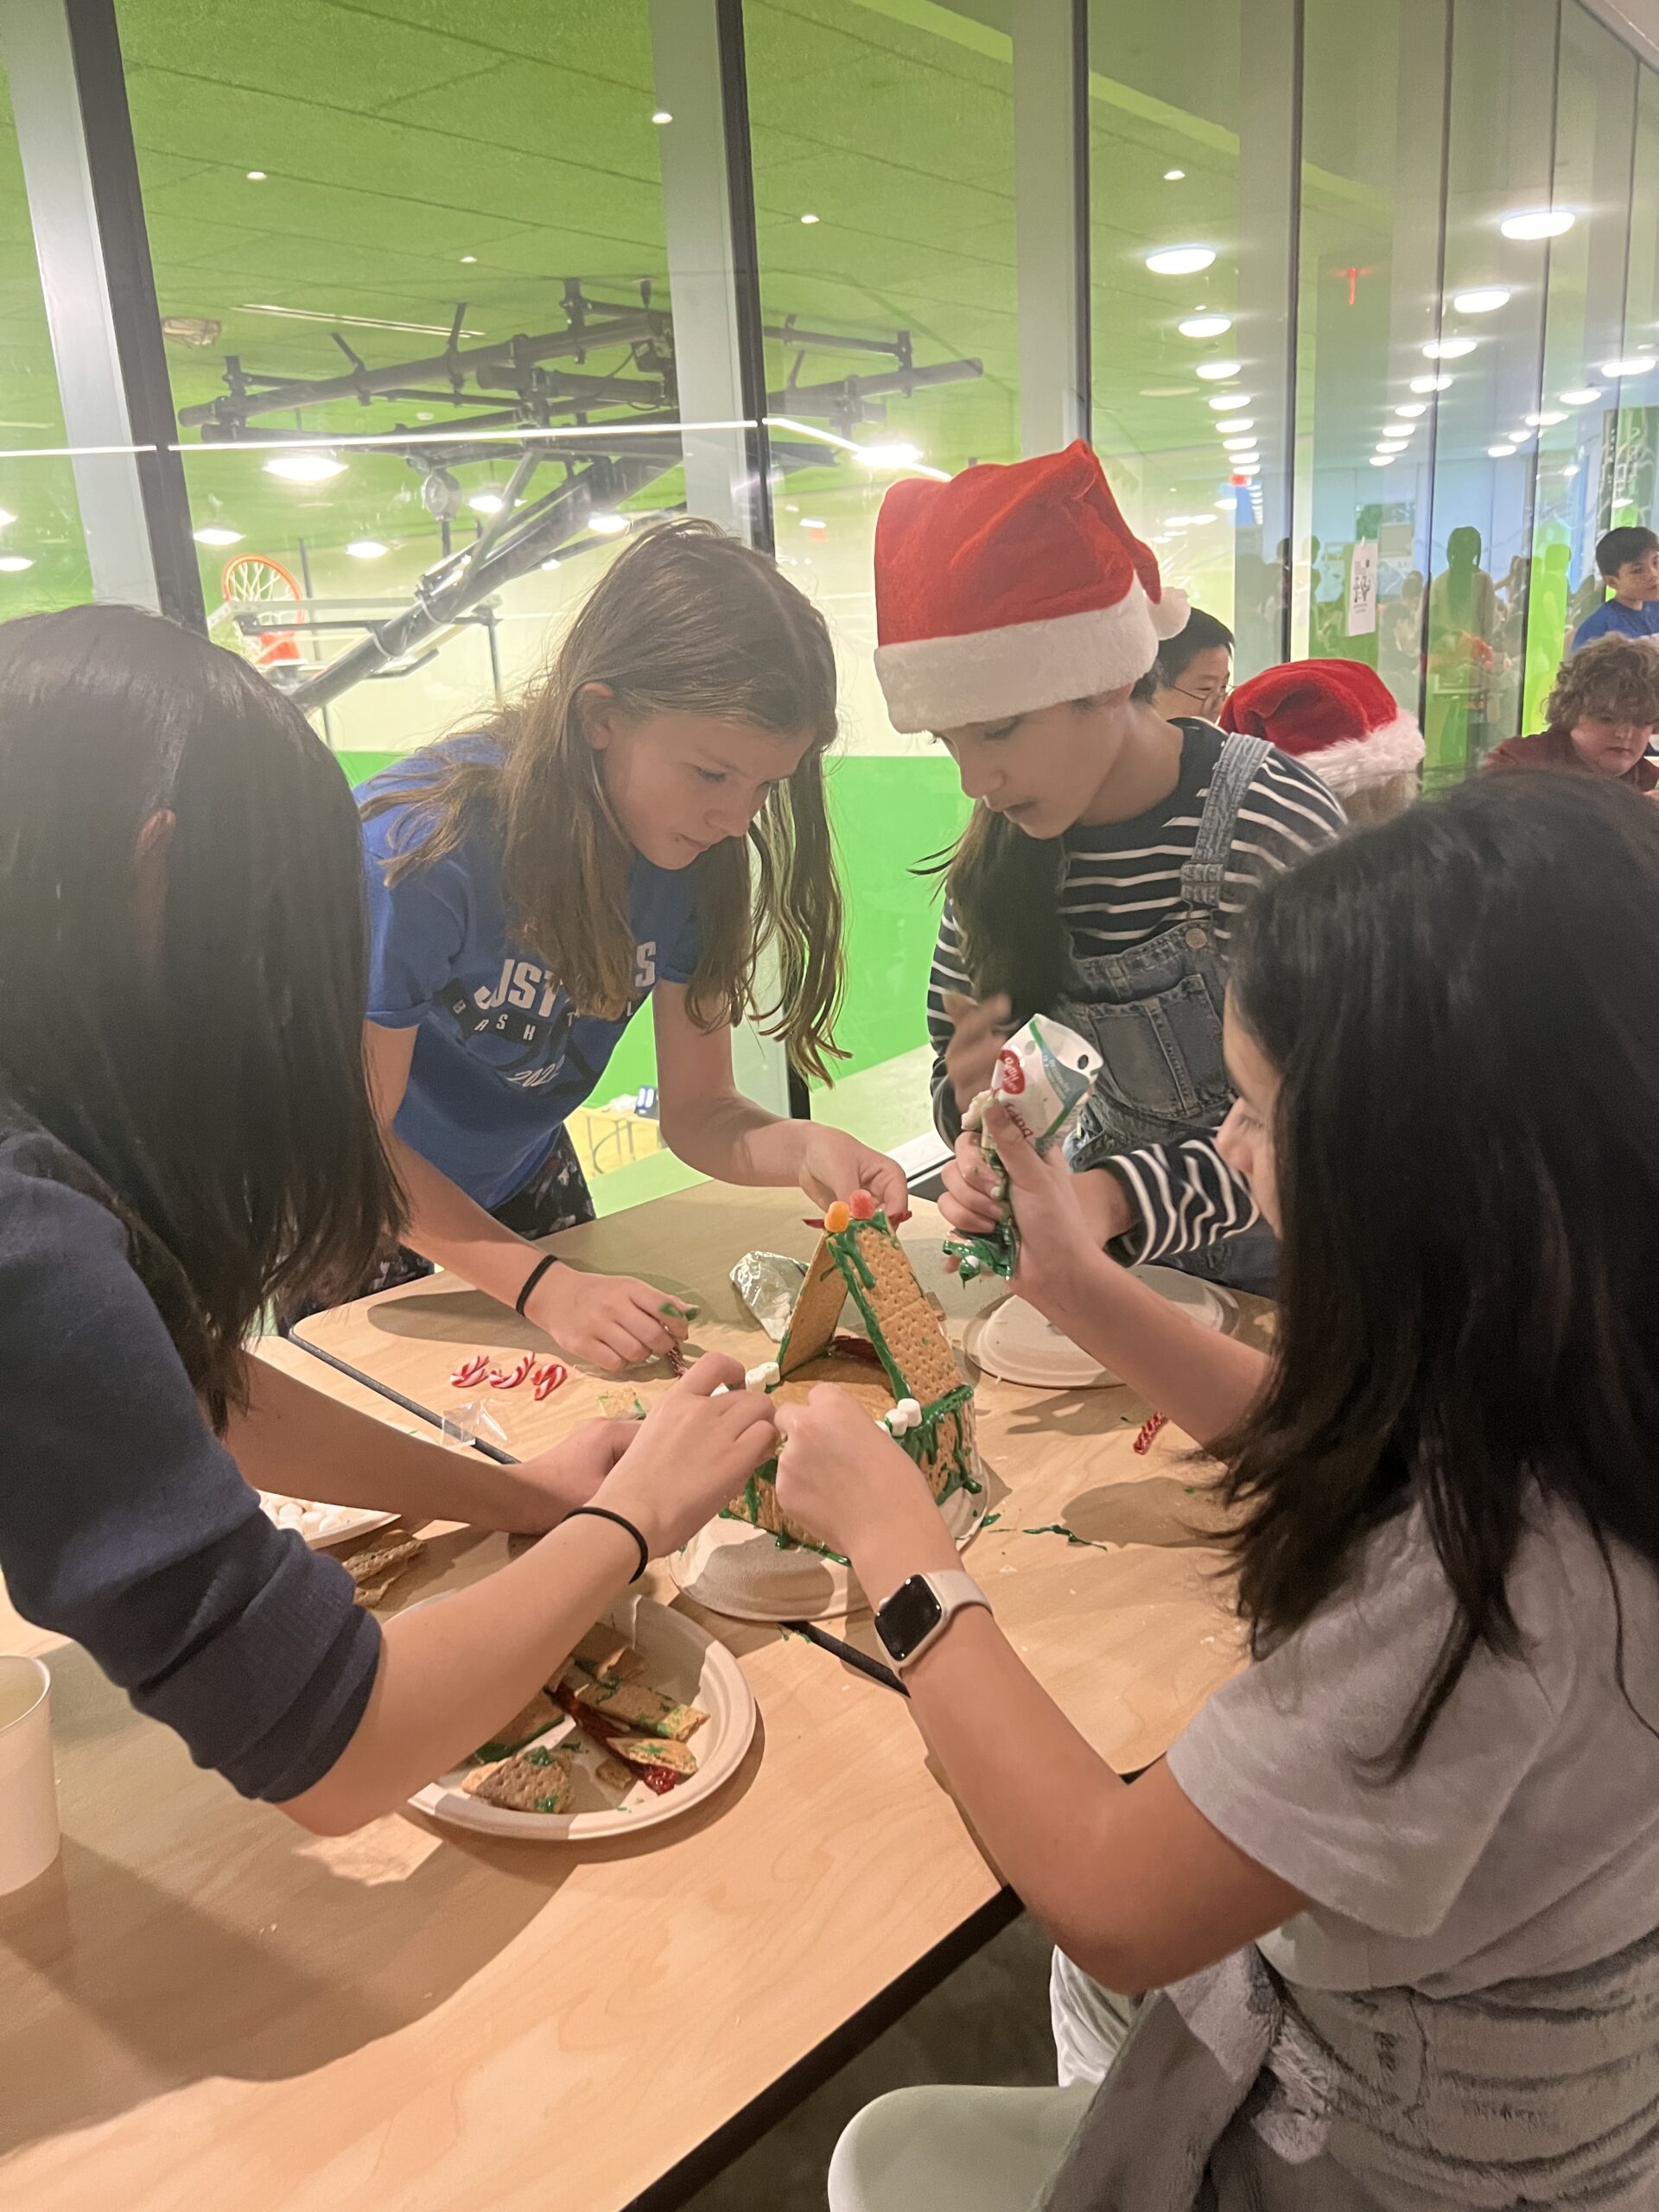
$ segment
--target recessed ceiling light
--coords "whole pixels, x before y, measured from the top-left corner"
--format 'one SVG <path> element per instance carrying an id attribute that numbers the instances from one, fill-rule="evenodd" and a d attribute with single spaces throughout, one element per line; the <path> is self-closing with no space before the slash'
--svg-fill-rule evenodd
<path id="1" fill-rule="evenodd" d="M 1223 381 L 1239 374 L 1243 365 L 1235 359 L 1202 363 L 1197 365 L 1194 372 L 1201 379 L 1212 382 Z"/>
<path id="2" fill-rule="evenodd" d="M 500 512 L 505 503 L 503 496 L 499 491 L 493 489 L 485 489 L 473 495 L 467 499 L 467 505 L 472 511 L 483 516 L 493 516 Z"/>
<path id="3" fill-rule="evenodd" d="M 1209 408 L 1218 412 L 1227 412 L 1249 406 L 1252 396 L 1240 391 L 1211 397 L 1208 402 Z"/>
<path id="4" fill-rule="evenodd" d="M 1465 358 L 1476 349 L 1476 340 L 1467 338 L 1443 338 L 1428 341 L 1421 348 L 1423 355 L 1429 359 L 1454 359 Z"/>
<path id="5" fill-rule="evenodd" d="M 1561 209 L 1541 208 L 1517 211 L 1500 221 L 1502 234 L 1512 239 L 1532 240 L 1554 238 L 1563 234 L 1573 227 L 1576 219 L 1572 212 Z"/>
<path id="6" fill-rule="evenodd" d="M 1561 472 L 1564 477 L 1568 478 L 1575 477 L 1580 472 L 1580 465 L 1575 462 L 1565 467 Z"/>
<path id="7" fill-rule="evenodd" d="M 672 113 L 665 109 L 659 109 L 652 112 L 650 120 L 655 126 L 665 126 L 673 121 Z M 548 563 L 543 565 L 556 565 L 556 563 Z"/>
<path id="8" fill-rule="evenodd" d="M 1529 426 L 1536 429 L 1554 427 L 1567 420 L 1567 416 L 1562 411 L 1544 411 L 1527 414 L 1525 420 Z"/>
<path id="9" fill-rule="evenodd" d="M 1254 418 L 1246 416 L 1218 417 L 1214 428 L 1224 436 L 1234 433 L 1252 431 L 1255 428 Z"/>
<path id="10" fill-rule="evenodd" d="M 1407 450 L 1407 442 L 1403 440 L 1385 440 L 1378 442 L 1375 450 L 1379 454 L 1392 456 Z"/>
<path id="11" fill-rule="evenodd" d="M 1198 273 L 1212 265 L 1217 257 L 1215 251 L 1205 246 L 1192 245 L 1177 246 L 1157 251 L 1145 256 L 1145 266 L 1153 273 L 1174 276 Z"/>
<path id="12" fill-rule="evenodd" d="M 1187 173 L 1183 168 L 1173 168 L 1164 172 L 1164 181 L 1172 181 L 1183 180 Z"/>
<path id="13" fill-rule="evenodd" d="M 19 574 L 30 569 L 34 564 L 31 558 L 19 555 L 0 556 L 0 573 L 9 574 Z"/>
<path id="14" fill-rule="evenodd" d="M 1575 407 L 1591 404 L 1602 396 L 1601 387 L 1583 386 L 1563 391 L 1559 396 L 1564 404 L 1570 407 Z"/>
<path id="15" fill-rule="evenodd" d="M 1223 439 L 1224 449 L 1231 452 L 1256 451 L 1256 442 L 1253 435 L 1247 435 Z"/>
<path id="16" fill-rule="evenodd" d="M 1655 357 L 1648 355 L 1636 355 L 1605 362 L 1599 365 L 1603 374 L 1614 381 L 1637 378 L 1649 373 L 1656 365 Z"/>
<path id="17" fill-rule="evenodd" d="M 1414 392 L 1427 393 L 1438 393 L 1450 389 L 1454 379 L 1447 374 L 1423 374 L 1410 378 L 1409 387 Z"/>
<path id="18" fill-rule="evenodd" d="M 1506 442 L 1499 442 L 1490 446 L 1487 449 L 1489 456 L 1496 459 L 1510 457 L 1514 454 L 1516 449 L 1513 444 Z"/>
<path id="19" fill-rule="evenodd" d="M 314 450 L 276 454 L 264 464 L 264 472 L 282 480 L 300 484 L 315 484 L 327 481 L 344 473 L 346 464 L 331 454 Z"/>
<path id="20" fill-rule="evenodd" d="M 1393 410 L 1395 416 L 1405 420 L 1413 421 L 1422 416 L 1427 411 L 1427 402 L 1414 402 L 1397 404 Z"/>
<path id="21" fill-rule="evenodd" d="M 477 257 L 474 254 L 467 253 L 459 257 L 462 264 L 473 264 L 476 263 Z"/>
<path id="22" fill-rule="evenodd" d="M 1235 512 L 1236 503 L 1230 496 L 1224 496 L 1214 502 L 1217 512 L 1223 514 L 1230 514 Z"/>
<path id="23" fill-rule="evenodd" d="M 912 443 L 903 442 L 887 442 L 861 446 L 857 449 L 857 456 L 867 467 L 883 469 L 896 469 L 910 467 L 921 459 L 921 450 Z"/>
<path id="24" fill-rule="evenodd" d="M 809 226 L 816 225 L 819 222 L 820 219 L 816 213 L 804 213 L 799 219 L 802 224 Z"/>
<path id="25" fill-rule="evenodd" d="M 267 181 L 267 173 L 255 168 L 246 173 L 247 181 Z"/>
<path id="26" fill-rule="evenodd" d="M 16 518 L 13 513 L 0 507 L 0 530 L 16 521 Z"/>
<path id="27" fill-rule="evenodd" d="M 1231 318 L 1219 314 L 1200 314 L 1183 319 L 1176 326 L 1180 334 L 1193 340 L 1202 340 L 1222 335 L 1232 327 Z"/>
<path id="28" fill-rule="evenodd" d="M 1370 466 L 1376 467 L 1386 467 L 1392 465 L 1394 456 L 1390 454 L 1372 454 L 1369 458 Z"/>
<path id="29" fill-rule="evenodd" d="M 827 524 L 824 518 L 814 516 L 804 516 L 799 518 L 798 526 L 804 530 L 812 531 L 821 531 L 827 529 Z"/>
<path id="30" fill-rule="evenodd" d="M 225 548 L 242 542 L 243 534 L 229 528 L 214 525 L 205 525 L 193 532 L 195 542 L 212 548 Z"/>
<path id="31" fill-rule="evenodd" d="M 618 536 L 626 531 L 630 525 L 628 518 L 613 512 L 590 516 L 588 527 L 593 531 L 602 536 Z"/>
<path id="32" fill-rule="evenodd" d="M 1477 288 L 1458 292 L 1452 297 L 1452 306 L 1456 311 L 1462 314 L 1480 315 L 1497 311 L 1507 304 L 1512 296 L 1510 291 L 1505 288 L 1494 286 Z"/>
<path id="33" fill-rule="evenodd" d="M 353 558 L 363 561 L 372 561 L 384 556 L 391 550 L 382 542 L 371 537 L 348 542 L 344 548 L 345 552 Z"/>

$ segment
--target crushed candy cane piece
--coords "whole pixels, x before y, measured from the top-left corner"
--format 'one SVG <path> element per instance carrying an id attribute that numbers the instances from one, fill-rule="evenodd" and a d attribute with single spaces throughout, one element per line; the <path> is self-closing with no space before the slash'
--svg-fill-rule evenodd
<path id="1" fill-rule="evenodd" d="M 833 1234 L 843 1231 L 848 1228 L 851 1218 L 850 1210 L 847 1203 L 837 1200 L 827 1207 L 823 1217 L 823 1224 L 826 1232 Z"/>
<path id="2" fill-rule="evenodd" d="M 848 1205 L 850 1218 L 857 1220 L 872 1220 L 878 1211 L 877 1202 L 869 1192 L 861 1188 L 853 1192 Z"/>
<path id="3" fill-rule="evenodd" d="M 1167 1417 L 1160 1413 L 1154 1413 L 1143 1424 L 1134 1443 L 1133 1449 L 1137 1455 L 1145 1456 L 1148 1452 L 1154 1439 L 1166 1422 Z"/>

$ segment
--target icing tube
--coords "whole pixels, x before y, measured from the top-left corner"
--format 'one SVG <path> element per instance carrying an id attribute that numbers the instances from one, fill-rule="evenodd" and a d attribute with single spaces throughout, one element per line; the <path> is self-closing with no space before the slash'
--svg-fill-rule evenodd
<path id="1" fill-rule="evenodd" d="M 963 1118 L 963 1129 L 982 1130 L 987 1101 L 995 1099 L 1005 1109 L 1040 1155 L 1064 1143 L 1077 1126 L 1101 1065 L 1100 1054 L 1078 1033 L 1047 1017 L 1035 1016 L 1000 1050 L 991 1089 L 974 1100 Z M 1013 1274 L 1017 1259 L 1017 1238 L 1002 1178 L 1003 1217 L 995 1232 L 945 1240 L 944 1251 L 958 1259 L 961 1280 L 967 1282 L 988 1271 L 1006 1279 Z M 985 1141 L 987 1160 L 1000 1168 L 994 1148 Z"/>

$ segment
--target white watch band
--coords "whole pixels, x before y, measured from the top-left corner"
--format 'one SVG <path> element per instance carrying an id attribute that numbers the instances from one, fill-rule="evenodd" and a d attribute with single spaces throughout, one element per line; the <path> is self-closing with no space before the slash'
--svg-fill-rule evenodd
<path id="1" fill-rule="evenodd" d="M 902 1662 L 894 1662 L 901 1675 L 943 1636 L 957 1613 L 974 1605 L 991 1611 L 989 1599 L 974 1578 L 963 1569 L 926 1573 L 918 1578 L 926 1583 L 941 1605 L 941 1618 Z"/>

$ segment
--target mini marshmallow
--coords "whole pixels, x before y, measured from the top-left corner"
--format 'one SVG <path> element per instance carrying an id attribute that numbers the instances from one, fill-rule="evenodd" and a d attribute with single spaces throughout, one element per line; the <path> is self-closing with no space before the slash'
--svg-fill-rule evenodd
<path id="1" fill-rule="evenodd" d="M 779 1381 L 779 1367 L 777 1362 L 767 1362 L 756 1366 L 747 1371 L 745 1378 L 746 1388 L 767 1389 Z"/>
<path id="2" fill-rule="evenodd" d="M 893 1436 L 896 1438 L 921 1425 L 922 1409 L 919 1402 L 912 1397 L 906 1397 L 899 1401 L 890 1413 L 885 1416 L 883 1424 Z"/>

